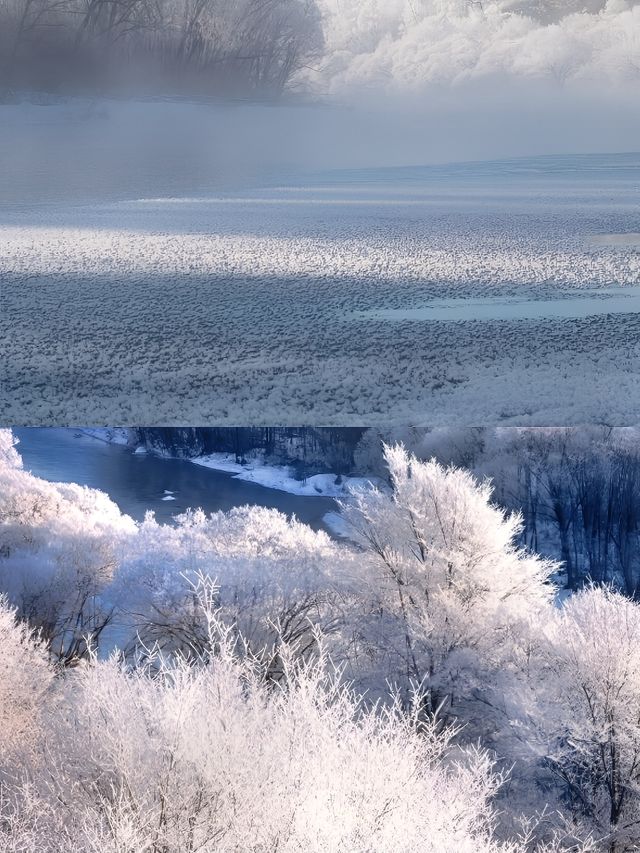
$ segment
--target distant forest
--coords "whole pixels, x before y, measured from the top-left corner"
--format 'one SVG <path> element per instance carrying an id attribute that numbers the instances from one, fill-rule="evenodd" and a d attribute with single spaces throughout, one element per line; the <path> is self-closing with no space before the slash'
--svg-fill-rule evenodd
<path id="1" fill-rule="evenodd" d="M 624 79 L 637 75 L 636 0 L 498 0 L 485 4 L 476 0 L 171 0 L 0 0 L 0 97 L 27 91 L 92 95 L 106 94 L 217 96 L 272 99 L 297 88 L 323 94 L 358 83 L 384 85 L 395 80 L 407 85 L 501 73 L 565 80 L 587 74 Z"/>
<path id="2" fill-rule="evenodd" d="M 188 458 L 215 452 L 234 453 L 238 462 L 242 462 L 246 454 L 261 452 L 273 463 L 293 464 L 300 479 L 310 473 L 316 473 L 319 468 L 339 474 L 349 473 L 355 465 L 354 454 L 367 429 L 354 427 L 319 428 L 307 427 L 190 427 L 181 428 L 161 427 L 142 427 L 131 430 L 133 442 L 142 444 L 150 450 L 161 454 Z"/>
<path id="3" fill-rule="evenodd" d="M 25 89 L 82 93 L 125 87 L 143 93 L 248 94 L 279 95 L 295 73 L 323 47 L 319 14 L 313 0 L 119 0 L 1 0 L 0 5 L 0 90 Z"/>

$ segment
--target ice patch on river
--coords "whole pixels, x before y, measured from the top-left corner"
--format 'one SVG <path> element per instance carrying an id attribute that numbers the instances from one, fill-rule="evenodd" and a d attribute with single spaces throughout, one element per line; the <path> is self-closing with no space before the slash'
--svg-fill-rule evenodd
<path id="1" fill-rule="evenodd" d="M 374 309 L 353 314 L 353 320 L 420 321 L 461 322 L 466 321 L 548 320 L 577 319 L 612 314 L 640 313 L 640 287 L 631 286 L 624 288 L 605 288 L 595 291 L 582 292 L 555 299 L 531 299 L 496 297 L 434 300 L 422 306 L 392 309 Z"/>

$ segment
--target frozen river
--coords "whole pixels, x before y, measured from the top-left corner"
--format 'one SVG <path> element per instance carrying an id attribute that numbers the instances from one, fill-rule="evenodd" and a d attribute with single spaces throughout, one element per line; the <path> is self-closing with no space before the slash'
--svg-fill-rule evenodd
<path id="1" fill-rule="evenodd" d="M 45 108 L 1 129 L 6 157 L 0 169 L 0 358 L 3 364 L 0 405 L 8 424 L 295 424 L 357 426 L 364 424 L 565 424 L 601 421 L 635 423 L 640 405 L 640 243 L 640 154 L 580 155 L 413 167 L 308 170 L 274 143 L 239 134 L 235 147 L 220 130 L 229 112 L 176 113 L 178 135 L 162 134 L 151 118 L 133 141 L 121 132 L 135 111 L 123 106 L 118 111 L 74 117 L 76 132 L 63 154 L 59 153 L 71 120 Z M 205 157 L 188 130 L 211 140 L 211 156 Z M 275 113 L 282 121 L 282 137 L 295 135 L 284 113 Z M 250 110 L 236 116 L 234 126 L 251 125 Z M 30 142 L 36 153 L 18 143 L 28 129 Z"/>

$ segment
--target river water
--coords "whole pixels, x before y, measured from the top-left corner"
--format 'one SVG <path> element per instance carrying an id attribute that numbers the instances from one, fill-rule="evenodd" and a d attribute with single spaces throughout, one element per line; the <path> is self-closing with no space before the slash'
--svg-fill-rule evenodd
<path id="1" fill-rule="evenodd" d="M 167 459 L 147 454 L 135 454 L 128 448 L 112 444 L 81 434 L 76 429 L 54 428 L 17 428 L 12 431 L 19 440 L 18 449 L 23 459 L 24 467 L 35 475 L 52 482 L 72 482 L 99 489 L 107 493 L 122 511 L 141 521 L 147 511 L 152 510 L 159 522 L 170 523 L 173 517 L 189 508 L 200 507 L 208 513 L 220 510 L 227 511 L 234 507 L 251 504 L 274 508 L 317 529 L 327 529 L 322 516 L 337 509 L 332 498 L 299 496 L 235 479 L 232 475 L 195 465 L 187 460 Z"/>

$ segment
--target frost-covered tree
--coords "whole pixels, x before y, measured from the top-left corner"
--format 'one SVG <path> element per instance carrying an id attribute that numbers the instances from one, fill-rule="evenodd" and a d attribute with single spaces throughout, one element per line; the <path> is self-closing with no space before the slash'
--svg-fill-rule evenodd
<path id="1" fill-rule="evenodd" d="M 123 543 L 136 531 L 136 526 L 104 493 L 72 484 L 53 484 L 35 477 L 23 469 L 10 431 L 2 430 L 0 436 L 0 587 L 23 618 L 39 630 L 51 653 L 63 662 L 69 663 L 86 654 L 88 637 L 95 644 L 112 619 L 115 604 L 104 595 L 116 572 Z"/>
<path id="2" fill-rule="evenodd" d="M 382 442 L 400 441 L 422 461 L 435 457 L 439 462 L 469 469 L 479 478 L 490 477 L 494 488 L 494 498 L 501 506 L 522 514 L 521 542 L 533 551 L 552 555 L 562 562 L 562 584 L 575 591 L 588 582 L 611 583 L 637 598 L 640 580 L 640 443 L 637 428 L 592 427 L 574 428 L 426 429 L 391 429 L 383 432 L 368 430 L 360 442 L 355 456 L 364 470 L 384 477 Z"/>
<path id="3" fill-rule="evenodd" d="M 49 663 L 46 649 L 37 636 L 23 623 L 17 622 L 15 609 L 9 606 L 5 596 L 0 595 L 0 784 L 2 780 L 2 764 L 8 753 L 18 753 L 23 761 L 26 753 L 31 753 L 41 735 L 42 716 L 46 709 L 52 685 L 53 671 Z"/>
<path id="4" fill-rule="evenodd" d="M 207 515 L 200 510 L 177 516 L 174 525 L 160 525 L 149 515 L 130 544 L 120 570 L 118 583 L 136 634 L 131 649 L 135 652 L 138 642 L 184 653 L 198 652 L 207 644 L 207 629 L 196 591 L 214 580 L 217 588 L 211 599 L 220 617 L 240 632 L 255 652 L 273 649 L 275 642 L 295 642 L 301 655 L 311 652 L 315 645 L 314 628 L 321 628 L 325 635 L 340 632 L 349 604 L 356 593 L 360 562 L 354 550 L 274 510 L 253 506 Z"/>
<path id="5" fill-rule="evenodd" d="M 444 702 L 456 706 L 483 689 L 489 702 L 486 688 L 496 674 L 502 679 L 522 654 L 526 658 L 535 639 L 535 621 L 550 605 L 554 588 L 547 582 L 556 565 L 523 550 L 515 544 L 521 527 L 520 516 L 508 514 L 490 503 L 490 484 L 477 482 L 464 470 L 443 467 L 435 461 L 422 462 L 399 446 L 385 448 L 391 483 L 390 489 L 358 488 L 343 509 L 353 535 L 364 550 L 369 571 L 369 608 L 353 638 L 360 661 L 368 657 L 381 663 L 386 673 L 407 683 L 423 683 L 430 691 L 432 710 Z"/>
<path id="6" fill-rule="evenodd" d="M 640 606 L 616 592 L 594 586 L 569 598 L 548 628 L 549 642 L 546 656 L 546 669 L 540 675 L 539 699 L 541 750 L 550 768 L 563 783 L 566 796 L 577 819 L 602 840 L 601 845 L 612 853 L 637 850 L 640 843 Z"/>
<path id="7" fill-rule="evenodd" d="M 322 82 L 337 91 L 366 87 L 381 90 L 421 91 L 431 85 L 502 76 L 510 78 L 546 78 L 562 83 L 571 80 L 636 79 L 638 72 L 638 34 L 640 19 L 637 0 L 443 0 L 319 0 L 323 16 L 327 57 L 323 69 Z"/>
<path id="8" fill-rule="evenodd" d="M 322 45 L 322 33 L 314 0 L 178 0 L 160 0 L 154 4 L 141 0 L 1 0 L 0 5 L 0 86 L 45 88 L 58 86 L 78 92 L 106 85 L 127 85 L 206 92 L 280 94 Z"/>
<path id="9" fill-rule="evenodd" d="M 479 749 L 463 750 L 451 743 L 454 732 L 421 720 L 415 709 L 408 712 L 397 703 L 367 710 L 330 660 L 320 638 L 315 661 L 302 661 L 292 646 L 283 642 L 280 653 L 284 673 L 276 687 L 233 629 L 220 622 L 215 611 L 208 608 L 209 652 L 194 658 L 155 656 L 131 667 L 114 658 L 102 662 L 94 659 L 67 673 L 58 685 L 59 701 L 54 708 L 45 702 L 47 770 L 15 786 L 1 804 L 0 835 L 8 850 L 83 853 L 103 851 L 220 851 L 225 850 L 342 851 L 461 851 L 471 853 L 525 853 L 522 844 L 496 841 L 493 799 L 502 781 L 487 753 Z"/>
<path id="10" fill-rule="evenodd" d="M 55 706 L 56 699 L 53 669 L 50 664 L 46 647 L 35 633 L 25 623 L 18 621 L 15 609 L 9 606 L 5 596 L 0 594 L 0 848 L 7 853 L 35 853 L 43 841 L 43 834 L 55 821 L 55 809 L 44 801 L 34 789 L 33 779 L 47 772 L 45 743 L 50 730 L 50 715 Z M 7 449 L 5 440 L 0 455 Z"/>

